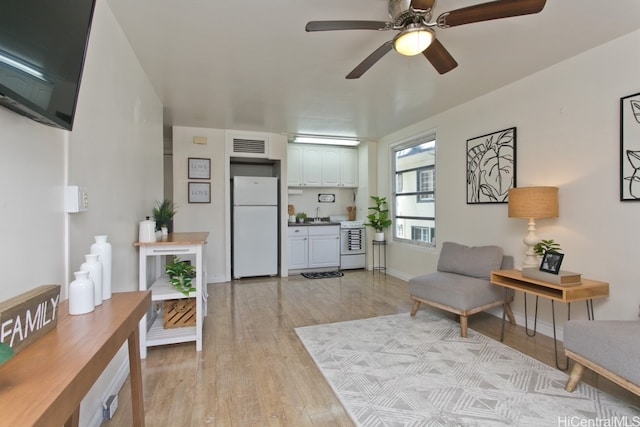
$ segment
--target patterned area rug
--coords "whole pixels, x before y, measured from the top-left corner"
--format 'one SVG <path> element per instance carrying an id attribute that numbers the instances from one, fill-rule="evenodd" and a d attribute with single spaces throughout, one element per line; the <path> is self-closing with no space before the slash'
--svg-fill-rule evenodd
<path id="1" fill-rule="evenodd" d="M 344 274 L 340 271 L 330 271 L 326 272 L 318 272 L 302 273 L 302 276 L 309 279 L 318 279 L 335 278 L 344 276 Z"/>
<path id="2" fill-rule="evenodd" d="M 365 427 L 384 426 L 528 426 L 626 425 L 640 419 L 640 409 L 620 401 L 581 382 L 574 393 L 563 391 L 568 375 L 470 329 L 466 339 L 460 337 L 458 324 L 433 312 L 422 310 L 413 319 L 407 314 L 395 315 L 323 325 L 296 328 L 297 334 L 356 425 Z"/>

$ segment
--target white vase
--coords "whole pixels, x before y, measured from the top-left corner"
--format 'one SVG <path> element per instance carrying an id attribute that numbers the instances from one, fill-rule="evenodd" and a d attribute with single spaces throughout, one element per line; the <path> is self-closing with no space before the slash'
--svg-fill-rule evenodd
<path id="1" fill-rule="evenodd" d="M 107 240 L 107 235 L 98 235 L 93 237 L 95 238 L 95 243 L 92 243 L 90 253 L 99 255 L 98 260 L 102 265 L 103 272 L 102 277 L 102 300 L 109 300 L 112 296 L 112 286 L 111 282 L 112 278 L 112 249 L 111 245 Z"/>
<path id="2" fill-rule="evenodd" d="M 89 272 L 88 277 L 93 281 L 94 285 L 94 302 L 95 306 L 101 305 L 103 301 L 103 286 L 102 281 L 103 271 L 102 264 L 98 260 L 98 254 L 85 254 L 86 261 L 81 265 L 80 270 Z"/>
<path id="3" fill-rule="evenodd" d="M 74 315 L 78 315 L 91 312 L 95 310 L 94 295 L 95 290 L 94 283 L 88 278 L 89 272 L 87 271 L 79 271 L 74 273 L 76 279 L 69 284 L 69 314 Z"/>
<path id="4" fill-rule="evenodd" d="M 374 236 L 374 240 L 377 241 L 384 241 L 385 239 L 385 237 L 384 232 L 376 232 Z"/>

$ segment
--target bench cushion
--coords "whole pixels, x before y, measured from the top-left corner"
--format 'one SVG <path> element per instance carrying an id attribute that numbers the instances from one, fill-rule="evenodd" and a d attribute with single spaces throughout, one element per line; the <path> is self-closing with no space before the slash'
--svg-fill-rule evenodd
<path id="1" fill-rule="evenodd" d="M 640 385 L 640 343 L 640 321 L 608 321 L 570 320 L 564 324 L 564 347 L 569 350 L 610 371 L 636 384 Z"/>
<path id="2" fill-rule="evenodd" d="M 471 247 L 452 242 L 444 242 L 442 247 L 437 266 L 437 271 L 445 273 L 453 273 L 478 278 L 489 279 L 491 271 L 500 269 L 503 259 L 503 249 L 498 246 L 487 246 Z"/>
<path id="3" fill-rule="evenodd" d="M 436 272 L 415 277 L 409 280 L 410 295 L 426 300 L 431 301 L 464 311 L 483 306 L 505 298 L 505 293 L 504 288 L 491 284 L 488 280 L 476 278 L 454 273 L 444 272 Z M 513 291 L 509 289 L 508 298 L 512 297 Z"/>

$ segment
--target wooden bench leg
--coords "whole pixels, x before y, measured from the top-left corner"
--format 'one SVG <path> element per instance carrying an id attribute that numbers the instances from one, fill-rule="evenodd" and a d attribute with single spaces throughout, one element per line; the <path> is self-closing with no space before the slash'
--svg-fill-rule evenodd
<path id="1" fill-rule="evenodd" d="M 515 325 L 516 325 L 516 323 L 514 315 L 511 308 L 510 303 L 506 303 L 505 307 L 506 313 L 509 319 L 510 324 Z"/>
<path id="2" fill-rule="evenodd" d="M 565 390 L 569 392 L 573 392 L 579 383 L 584 372 L 585 368 L 582 364 L 575 362 L 573 367 L 570 373 L 569 378 L 566 385 Z"/>
<path id="3" fill-rule="evenodd" d="M 466 338 L 467 338 L 468 317 L 468 316 L 461 315 L 459 316 L 461 332 L 461 337 Z"/>
<path id="4" fill-rule="evenodd" d="M 421 303 L 419 301 L 415 300 L 414 303 L 410 316 L 412 317 L 416 317 L 415 316 Z"/>

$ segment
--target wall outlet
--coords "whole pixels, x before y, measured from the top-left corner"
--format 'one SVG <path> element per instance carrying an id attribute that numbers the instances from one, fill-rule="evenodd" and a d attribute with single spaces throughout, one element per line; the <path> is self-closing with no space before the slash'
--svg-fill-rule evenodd
<path id="1" fill-rule="evenodd" d="M 117 395 L 111 395 L 103 405 L 103 421 L 106 421 L 111 419 L 115 413 L 115 410 L 116 412 L 118 406 L 118 402 Z"/>

